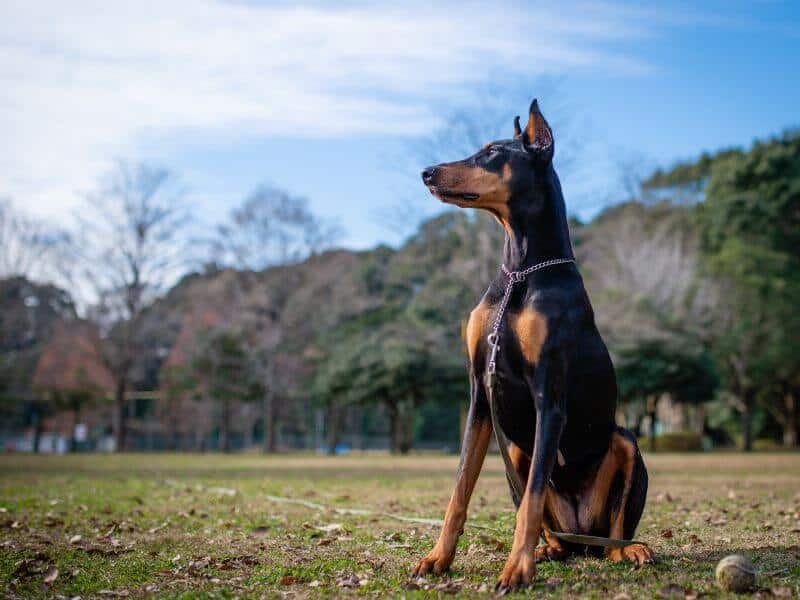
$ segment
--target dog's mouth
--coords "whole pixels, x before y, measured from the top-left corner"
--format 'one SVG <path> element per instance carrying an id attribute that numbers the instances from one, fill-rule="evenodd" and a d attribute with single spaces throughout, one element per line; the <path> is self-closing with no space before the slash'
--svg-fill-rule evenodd
<path id="1" fill-rule="evenodd" d="M 461 200 L 471 202 L 477 200 L 480 194 L 464 192 L 456 192 L 451 190 L 438 188 L 435 186 L 429 186 L 429 191 L 434 195 L 445 201 L 452 200 Z"/>

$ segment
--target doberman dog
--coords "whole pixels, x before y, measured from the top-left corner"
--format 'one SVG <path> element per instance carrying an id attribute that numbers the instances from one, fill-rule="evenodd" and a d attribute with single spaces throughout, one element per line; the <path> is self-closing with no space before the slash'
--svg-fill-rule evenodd
<path id="1" fill-rule="evenodd" d="M 426 168 L 422 173 L 423 182 L 438 199 L 460 207 L 485 209 L 505 228 L 504 263 L 476 308 L 471 312 L 466 331 L 471 398 L 455 485 L 436 546 L 417 564 L 413 575 L 440 574 L 450 567 L 467 515 L 467 508 L 493 433 L 492 406 L 496 407 L 495 421 L 503 431 L 510 463 L 525 486 L 521 499 L 512 492 L 517 511 L 512 548 L 496 587 L 503 593 L 531 583 L 536 574 L 536 561 L 562 559 L 573 553 L 593 550 L 587 546 L 561 541 L 554 531 L 631 540 L 644 508 L 649 477 L 633 434 L 615 424 L 617 385 L 612 361 L 595 324 L 593 310 L 574 260 L 561 185 L 553 166 L 554 136 L 534 99 L 524 130 L 516 116 L 513 138 L 491 142 L 467 159 Z M 628 560 L 638 565 L 654 562 L 651 548 L 639 542 L 625 546 L 607 547 L 601 551 L 612 561 Z M 533 272 L 509 285 L 509 272 L 519 272 L 553 259 L 569 259 Z M 495 353 L 491 352 L 490 332 L 499 312 L 502 319 Z M 487 372 L 491 354 L 497 354 L 493 388 L 487 389 Z M 507 286 L 511 289 L 504 316 L 501 309 Z M 541 535 L 545 544 L 536 547 Z"/>

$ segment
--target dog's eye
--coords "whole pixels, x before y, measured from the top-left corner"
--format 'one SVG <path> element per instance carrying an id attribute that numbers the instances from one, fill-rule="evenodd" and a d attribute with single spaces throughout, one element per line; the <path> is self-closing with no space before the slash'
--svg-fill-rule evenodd
<path id="1" fill-rule="evenodd" d="M 488 157 L 492 158 L 498 154 L 502 151 L 502 148 L 498 146 L 490 146 L 488 150 Z"/>

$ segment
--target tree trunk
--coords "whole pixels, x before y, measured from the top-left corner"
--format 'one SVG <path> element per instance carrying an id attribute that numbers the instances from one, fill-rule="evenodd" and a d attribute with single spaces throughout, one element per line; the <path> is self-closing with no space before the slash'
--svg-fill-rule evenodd
<path id="1" fill-rule="evenodd" d="M 390 423 L 390 454 L 397 454 L 400 446 L 400 427 L 399 408 L 396 402 L 387 402 L 387 406 Z"/>
<path id="2" fill-rule="evenodd" d="M 80 417 L 80 407 L 74 408 L 72 431 L 70 435 L 70 443 L 69 452 L 73 453 L 77 452 L 78 442 L 76 436 L 76 432 Z"/>
<path id="3" fill-rule="evenodd" d="M 115 452 L 124 452 L 127 448 L 126 395 L 127 387 L 127 382 L 125 378 L 120 378 L 117 383 L 114 400 L 114 413 L 113 432 L 116 445 Z"/>
<path id="4" fill-rule="evenodd" d="M 40 412 L 37 410 L 34 416 L 34 434 L 32 447 L 33 453 L 39 453 L 42 433 L 42 418 Z"/>
<path id="5" fill-rule="evenodd" d="M 225 453 L 230 452 L 230 442 L 229 438 L 230 428 L 230 400 L 226 398 L 222 400 L 222 411 L 220 423 L 220 429 L 218 445 L 220 450 Z"/>
<path id="6" fill-rule="evenodd" d="M 276 449 L 275 436 L 274 407 L 274 398 L 273 393 L 268 387 L 264 394 L 262 405 L 263 435 L 263 444 L 262 449 L 263 453 L 274 453 Z"/>
<path id="7" fill-rule="evenodd" d="M 743 397 L 743 404 L 741 414 L 742 444 L 742 449 L 746 452 L 752 451 L 753 440 L 752 437 L 752 419 L 753 405 L 752 392 L 746 391 Z"/>
<path id="8" fill-rule="evenodd" d="M 398 446 L 399 453 L 404 455 L 408 454 L 413 446 L 415 419 L 415 403 L 412 399 L 403 403 L 403 409 L 401 413 L 401 427 L 402 429 Z"/>
<path id="9" fill-rule="evenodd" d="M 328 454 L 334 455 L 340 439 L 339 412 L 335 402 L 332 401 L 328 403 L 326 419 L 327 439 L 326 443 Z"/>
<path id="10" fill-rule="evenodd" d="M 167 442 L 167 450 L 172 451 L 178 450 L 179 421 L 178 416 L 181 403 L 177 398 L 169 398 L 167 402 L 167 421 L 168 425 Z"/>
<path id="11" fill-rule="evenodd" d="M 648 415 L 650 418 L 649 441 L 649 449 L 652 453 L 656 451 L 656 441 L 657 401 L 657 396 L 651 396 L 646 399 Z"/>
<path id="12" fill-rule="evenodd" d="M 793 392 L 787 392 L 784 397 L 786 416 L 786 422 L 784 423 L 783 440 L 784 447 L 792 448 L 798 445 L 798 404 L 796 396 Z"/>

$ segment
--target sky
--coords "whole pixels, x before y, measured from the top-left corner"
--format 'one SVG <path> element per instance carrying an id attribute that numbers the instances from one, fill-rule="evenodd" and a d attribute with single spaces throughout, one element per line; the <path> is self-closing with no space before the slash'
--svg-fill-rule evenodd
<path id="1" fill-rule="evenodd" d="M 166 165 L 177 173 L 200 228 L 220 221 L 260 183 L 275 185 L 308 198 L 316 213 L 340 224 L 345 247 L 366 248 L 381 243 L 397 243 L 417 219 L 442 210 L 417 179 L 424 162 L 418 142 L 437 131 L 457 109 L 480 121 L 482 93 L 508 104 L 508 136 L 514 114 L 524 114 L 533 95 L 554 127 L 557 147 L 571 147 L 570 168 L 561 173 L 568 209 L 585 220 L 619 196 L 620 164 L 664 166 L 722 147 L 741 146 L 800 123 L 800 3 L 791 1 L 633 3 L 629 2 L 286 2 L 187 0 L 124 2 L 0 0 L 0 197 L 8 197 L 19 208 L 59 223 L 67 222 L 117 159 Z M 406 203 L 415 209 L 401 219 L 385 208 Z"/>

